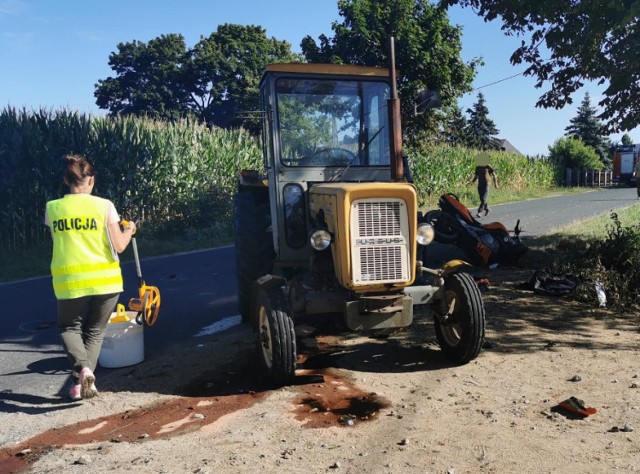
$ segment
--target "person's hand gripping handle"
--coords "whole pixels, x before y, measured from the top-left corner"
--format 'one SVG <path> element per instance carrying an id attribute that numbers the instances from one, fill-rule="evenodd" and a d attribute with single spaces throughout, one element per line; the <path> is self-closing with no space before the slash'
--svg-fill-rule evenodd
<path id="1" fill-rule="evenodd" d="M 132 229 L 132 238 L 135 236 L 137 229 L 136 223 L 133 221 L 121 220 L 121 226 L 123 227 L 123 231 L 127 229 Z"/>

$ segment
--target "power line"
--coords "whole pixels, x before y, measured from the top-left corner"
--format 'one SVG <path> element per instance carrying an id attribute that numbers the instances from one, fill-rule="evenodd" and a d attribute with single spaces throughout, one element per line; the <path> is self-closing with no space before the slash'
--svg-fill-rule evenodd
<path id="1" fill-rule="evenodd" d="M 520 76 L 524 74 L 524 71 L 521 72 L 513 75 L 496 81 L 488 84 L 483 85 L 473 89 L 473 91 L 476 91 L 480 89 L 494 85 L 514 78 Z"/>

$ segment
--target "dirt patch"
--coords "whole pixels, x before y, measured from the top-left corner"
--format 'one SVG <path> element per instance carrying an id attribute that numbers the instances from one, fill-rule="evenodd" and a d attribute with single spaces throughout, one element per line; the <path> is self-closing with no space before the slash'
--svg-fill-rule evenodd
<path id="1" fill-rule="evenodd" d="M 488 273 L 489 287 L 483 295 L 487 316 L 487 342 L 479 357 L 465 366 L 453 366 L 440 355 L 430 318 L 419 319 L 407 330 L 381 336 L 346 333 L 338 335 L 324 327 L 321 335 L 308 328 L 300 338 L 301 356 L 296 385 L 269 391 L 255 372 L 252 337 L 248 329 L 240 326 L 207 341 L 196 353 L 179 347 L 134 368 L 114 370 L 100 377 L 102 393 L 98 399 L 45 415 L 2 416 L 2 429 L 33 427 L 23 440 L 0 451 L 0 471 L 65 472 L 247 472 L 322 472 L 336 470 L 351 472 L 640 472 L 640 385 L 638 316 L 583 306 L 567 299 L 539 296 L 518 287 L 531 276 L 527 270 L 501 269 Z M 573 395 L 598 412 L 588 417 L 571 417 L 553 408 Z"/>

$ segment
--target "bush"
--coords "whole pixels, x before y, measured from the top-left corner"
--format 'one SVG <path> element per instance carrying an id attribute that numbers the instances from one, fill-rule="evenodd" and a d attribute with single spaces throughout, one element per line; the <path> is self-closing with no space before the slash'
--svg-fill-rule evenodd
<path id="1" fill-rule="evenodd" d="M 554 146 L 549 146 L 550 155 L 550 159 L 556 162 L 561 168 L 582 169 L 592 169 L 597 171 L 601 170 L 604 166 L 599 156 L 594 148 L 587 145 L 578 138 L 572 137 L 566 137 L 555 141 Z"/>
<path id="2" fill-rule="evenodd" d="M 568 243 L 564 241 L 558 244 L 567 250 L 557 267 L 560 272 L 575 274 L 581 282 L 576 293 L 577 299 L 592 303 L 596 302 L 595 285 L 596 281 L 601 281 L 606 291 L 610 306 L 622 308 L 637 306 L 640 299 L 640 225 L 623 226 L 615 212 L 611 214 L 612 223 L 607 226 L 606 237 L 603 241 L 591 240 L 583 240 L 577 241 L 573 239 Z"/>

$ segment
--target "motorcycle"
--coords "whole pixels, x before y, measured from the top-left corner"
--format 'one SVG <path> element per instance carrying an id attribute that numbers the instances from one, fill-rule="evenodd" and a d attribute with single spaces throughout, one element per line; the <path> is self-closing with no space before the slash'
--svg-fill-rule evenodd
<path id="1" fill-rule="evenodd" d="M 488 266 L 499 263 L 510 264 L 516 264 L 521 257 L 528 251 L 528 247 L 521 242 L 520 235 L 522 231 L 519 219 L 511 234 L 502 223 L 498 222 L 483 224 L 474 219 L 469 209 L 464 206 L 455 194 L 448 193 L 441 196 L 438 203 L 439 210 L 427 211 L 422 220 L 431 224 L 434 229 L 436 242 L 456 245 L 465 252 L 474 265 Z"/>

